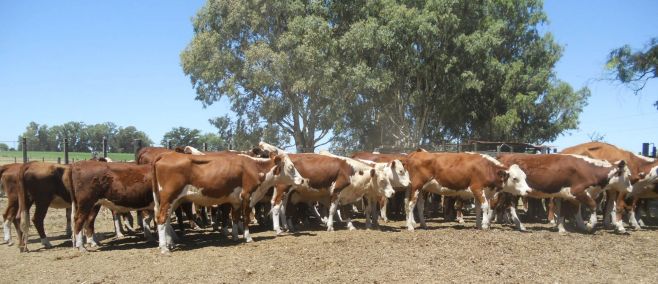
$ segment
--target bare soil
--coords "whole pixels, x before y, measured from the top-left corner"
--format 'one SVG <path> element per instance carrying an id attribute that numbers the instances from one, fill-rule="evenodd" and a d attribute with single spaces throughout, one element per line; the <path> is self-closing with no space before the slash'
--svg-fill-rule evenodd
<path id="1" fill-rule="evenodd" d="M 337 232 L 327 232 L 321 227 L 303 229 L 298 233 L 275 237 L 274 232 L 252 229 L 254 243 L 234 242 L 209 229 L 189 231 L 170 257 L 159 254 L 156 243 L 147 243 L 140 235 L 114 239 L 110 213 L 104 208 L 99 215 L 96 226 L 101 245 L 99 249 L 83 254 L 71 247 L 71 243 L 65 235 L 64 210 L 51 209 L 46 219 L 46 230 L 55 248 L 44 250 L 33 227 L 30 232 L 30 253 L 19 254 L 17 246 L 0 245 L 0 269 L 3 273 L 2 283 L 62 283 L 83 282 L 87 283 L 184 282 L 327 282 L 331 281 L 368 283 L 393 282 L 593 282 L 658 283 L 658 227 L 654 226 L 641 231 L 633 231 L 628 235 L 619 235 L 601 228 L 593 234 L 583 234 L 570 227 L 571 233 L 560 235 L 547 224 L 527 224 L 530 233 L 515 232 L 510 226 L 495 224 L 491 230 L 483 231 L 474 229 L 474 219 L 468 218 L 465 226 L 439 219 L 430 219 L 427 230 L 405 231 L 403 222 L 392 222 L 381 225 L 381 230 L 365 230 L 363 219 L 357 219 L 357 231 L 348 231 L 344 225 L 337 225 Z M 6 199 L 1 199 L 0 208 L 5 209 Z"/>

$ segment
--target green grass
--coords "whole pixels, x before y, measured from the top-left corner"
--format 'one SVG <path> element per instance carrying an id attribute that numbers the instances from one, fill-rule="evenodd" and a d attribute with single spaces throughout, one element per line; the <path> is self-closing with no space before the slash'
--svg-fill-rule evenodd
<path id="1" fill-rule="evenodd" d="M 60 158 L 62 163 L 64 162 L 64 152 L 56 152 L 34 151 L 28 151 L 28 159 L 31 161 L 56 161 L 58 157 Z M 10 160 L 13 162 L 14 158 L 21 163 L 23 155 L 22 151 L 0 151 L 0 160 Z M 130 153 L 108 153 L 108 157 L 114 161 L 125 161 L 134 160 L 134 154 Z M 82 160 L 87 160 L 91 158 L 91 153 L 85 152 L 69 152 L 69 160 L 70 162 Z M 99 156 L 102 156 L 102 153 L 99 153 Z"/>

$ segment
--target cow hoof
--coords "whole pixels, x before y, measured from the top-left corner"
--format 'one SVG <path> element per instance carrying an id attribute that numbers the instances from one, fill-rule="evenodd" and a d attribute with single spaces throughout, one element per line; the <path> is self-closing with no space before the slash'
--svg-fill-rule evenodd
<path id="1" fill-rule="evenodd" d="M 567 234 L 567 232 L 565 231 L 560 231 L 557 233 L 561 236 L 566 236 Z"/>
<path id="2" fill-rule="evenodd" d="M 170 257 L 172 255 L 170 250 L 168 249 L 162 249 L 160 252 L 162 256 L 165 256 Z"/>
<path id="3" fill-rule="evenodd" d="M 351 231 L 353 231 L 357 229 L 353 226 L 351 226 L 347 228 Z"/>
<path id="4" fill-rule="evenodd" d="M 89 251 L 83 246 L 79 246 L 81 247 L 78 247 L 79 252 L 83 253 L 87 253 Z"/>
<path id="5" fill-rule="evenodd" d="M 49 249 L 51 249 L 53 247 L 51 243 L 47 240 L 42 240 L 41 242 L 44 247 L 44 248 Z"/>
<path id="6" fill-rule="evenodd" d="M 126 236 L 122 233 L 119 233 L 114 235 L 116 236 L 114 237 L 119 238 L 123 238 Z"/>
<path id="7" fill-rule="evenodd" d="M 551 225 L 556 225 L 556 224 L 555 220 L 550 220 L 549 223 Z"/>
<path id="8" fill-rule="evenodd" d="M 253 243 L 254 242 L 252 238 L 251 237 L 246 239 L 246 243 Z"/>
<path id="9" fill-rule="evenodd" d="M 14 244 L 14 242 L 10 240 L 6 242 L 7 246 L 13 246 Z"/>
<path id="10" fill-rule="evenodd" d="M 333 232 L 334 230 L 333 226 L 329 226 L 328 228 L 327 226 L 327 231 L 329 232 Z"/>
<path id="11" fill-rule="evenodd" d="M 638 231 L 643 229 L 639 226 L 633 226 L 633 230 Z"/>
<path id="12" fill-rule="evenodd" d="M 620 235 L 630 235 L 630 233 L 628 231 L 624 230 L 617 230 L 616 233 Z"/>
<path id="13" fill-rule="evenodd" d="M 414 231 L 415 230 L 413 226 L 409 226 L 408 228 L 407 226 L 407 230 L 410 231 Z"/>
<path id="14" fill-rule="evenodd" d="M 465 224 L 465 221 L 462 219 L 461 219 L 457 221 L 459 222 L 457 223 L 461 224 Z"/>

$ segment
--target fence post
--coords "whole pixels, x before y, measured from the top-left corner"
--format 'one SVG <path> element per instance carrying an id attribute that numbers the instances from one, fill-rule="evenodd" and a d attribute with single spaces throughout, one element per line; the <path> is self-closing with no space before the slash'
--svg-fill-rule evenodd
<path id="1" fill-rule="evenodd" d="M 24 137 L 23 136 L 21 144 L 22 142 L 23 159 L 23 163 L 27 163 L 28 162 L 27 149 L 27 138 Z"/>
<path id="2" fill-rule="evenodd" d="M 172 149 L 172 145 L 171 140 L 168 140 L 167 143 L 167 149 Z"/>
<path id="3" fill-rule="evenodd" d="M 203 145 L 203 151 L 206 152 L 207 152 L 207 143 L 204 142 Z"/>
<path id="4" fill-rule="evenodd" d="M 134 142 L 134 148 L 135 162 L 138 163 L 138 154 L 142 147 L 142 140 L 140 139 L 135 139 Z"/>
<path id="5" fill-rule="evenodd" d="M 68 150 L 69 152 L 68 145 L 68 138 L 64 138 L 64 148 L 63 146 L 64 152 L 64 164 L 69 164 L 69 155 Z"/>
<path id="6" fill-rule="evenodd" d="M 103 157 L 106 158 L 107 158 L 107 137 L 103 137 L 102 143 L 103 151 Z"/>
<path id="7" fill-rule="evenodd" d="M 60 164 L 61 164 L 61 157 L 57 157 L 57 163 Z"/>

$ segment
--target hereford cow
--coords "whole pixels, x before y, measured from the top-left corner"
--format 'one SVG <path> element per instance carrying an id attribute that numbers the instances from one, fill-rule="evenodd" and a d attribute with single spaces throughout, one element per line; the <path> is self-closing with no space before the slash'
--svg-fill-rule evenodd
<path id="1" fill-rule="evenodd" d="M 404 171 L 399 176 L 395 168 L 391 169 L 387 164 L 377 165 L 372 165 L 352 159 L 333 155 L 326 152 L 320 155 L 311 153 L 303 154 L 290 154 L 291 159 L 302 176 L 309 179 L 309 187 L 298 186 L 293 188 L 296 192 L 292 204 L 303 202 L 320 202 L 329 208 L 328 218 L 326 219 L 328 232 L 334 230 L 333 222 L 338 206 L 353 203 L 365 197 L 368 201 L 366 210 L 366 227 L 370 229 L 373 209 L 373 205 L 380 196 L 389 197 L 394 193 L 390 180 L 395 180 L 399 183 L 408 182 L 408 177 Z M 281 233 L 278 220 L 279 212 L 283 215 L 281 219 L 285 220 L 285 203 L 280 201 L 285 191 L 289 191 L 287 187 L 277 186 L 272 202 L 273 227 L 277 234 Z M 351 230 L 355 229 L 349 217 L 347 226 Z"/>
<path id="2" fill-rule="evenodd" d="M 152 167 L 148 165 L 137 165 L 130 163 L 108 163 L 92 161 L 80 161 L 71 165 L 69 175 L 71 194 L 74 204 L 74 234 L 75 246 L 82 251 L 86 251 L 83 242 L 83 227 L 88 242 L 92 247 L 98 245 L 93 240 L 94 231 L 93 226 L 96 216 L 101 206 L 105 206 L 116 214 L 127 213 L 138 210 L 142 212 L 149 212 L 153 210 L 153 196 L 151 174 Z M 149 228 L 149 218 L 142 218 L 144 234 L 147 239 L 151 240 L 152 238 Z"/>
<path id="3" fill-rule="evenodd" d="M 365 152 L 356 152 L 351 155 L 351 158 L 359 160 L 370 163 L 370 162 L 381 163 L 389 163 L 395 161 L 403 161 L 407 159 L 407 154 L 385 154 Z M 389 200 L 388 198 L 382 198 L 379 200 L 380 212 L 380 217 L 384 222 L 388 222 L 388 216 L 387 212 L 388 208 Z M 402 185 L 402 183 L 396 183 L 392 181 L 393 189 L 400 194 L 404 194 L 404 192 L 408 191 L 408 185 Z M 408 195 L 403 204 L 398 204 L 398 200 L 394 198 L 391 199 L 393 209 L 394 208 L 402 208 L 406 207 L 405 205 L 408 201 Z M 407 176 L 408 174 L 407 170 L 403 166 L 396 169 L 399 171 L 405 171 Z"/>
<path id="4" fill-rule="evenodd" d="M 63 180 L 65 173 L 68 169 L 68 165 L 36 162 L 32 162 L 21 165 L 18 178 L 19 184 L 19 209 L 21 221 L 20 221 L 22 236 L 19 240 L 19 248 L 21 252 L 28 252 L 27 243 L 29 232 L 29 211 L 32 204 L 36 207 L 32 221 L 40 236 L 41 242 L 45 248 L 51 248 L 52 246 L 48 240 L 44 228 L 44 221 L 49 207 L 56 208 L 66 208 L 66 217 L 67 223 L 66 232 L 67 236 L 71 236 L 71 198 Z"/>
<path id="5" fill-rule="evenodd" d="M 592 212 L 589 224 L 585 225 L 578 209 L 576 213 L 576 221 L 581 230 L 592 231 L 595 227 L 597 219 L 595 198 L 604 190 L 627 191 L 631 190 L 630 173 L 624 161 L 618 161 L 614 165 L 602 160 L 592 159 L 584 156 L 551 154 L 506 154 L 500 156 L 499 160 L 507 165 L 516 164 L 527 174 L 527 181 L 532 190 L 529 196 L 536 198 L 548 198 L 557 197 L 575 204 L 579 203 L 588 207 Z M 557 223 L 559 232 L 564 234 L 564 213 L 558 219 Z M 514 222 L 518 224 L 518 218 Z"/>
<path id="6" fill-rule="evenodd" d="M 658 160 L 637 155 L 631 152 L 619 148 L 613 145 L 601 142 L 588 142 L 564 149 L 561 153 L 566 154 L 575 154 L 608 161 L 613 162 L 621 160 L 625 161 L 631 173 L 631 182 L 633 185 L 633 190 L 629 195 L 634 198 L 629 211 L 629 221 L 636 230 L 641 228 L 635 216 L 635 209 L 640 198 L 652 198 L 651 193 L 654 184 L 658 183 Z M 616 194 L 612 191 L 609 199 L 616 202 L 608 202 L 608 206 L 606 206 L 605 224 L 611 223 L 615 223 L 620 220 L 626 206 L 625 200 L 626 194 Z M 620 232 L 625 232 L 623 222 L 621 227 L 617 226 Z"/>
<path id="7" fill-rule="evenodd" d="M 7 206 L 3 215 L 3 219 L 4 243 L 10 246 L 14 244 L 11 238 L 11 224 L 13 223 L 16 228 L 19 240 L 21 238 L 21 234 L 19 220 L 17 216 L 19 204 L 18 203 L 18 181 L 19 171 L 22 164 L 17 163 L 0 166 L 0 185 L 6 196 L 7 200 Z"/>
<path id="8" fill-rule="evenodd" d="M 244 227 L 244 237 L 247 242 L 252 242 L 248 227 L 251 209 L 257 201 L 261 199 L 268 189 L 277 183 L 302 185 L 304 181 L 286 154 L 273 155 L 268 159 L 256 158 L 245 155 L 228 153 L 202 156 L 188 155 L 176 153 L 168 153 L 158 157 L 153 165 L 153 190 L 159 238 L 159 246 L 162 253 L 168 254 L 171 243 L 171 232 L 166 229 L 170 222 L 170 213 L 183 201 L 193 202 L 202 206 L 209 206 L 217 204 L 231 203 L 235 209 L 241 207 Z M 236 224 L 238 220 L 234 219 L 234 232 L 237 232 Z"/>
<path id="9" fill-rule="evenodd" d="M 423 212 L 424 202 L 422 198 L 421 190 L 443 195 L 466 197 L 474 196 L 476 206 L 476 228 L 488 229 L 491 212 L 489 205 L 489 201 L 497 191 L 509 192 L 518 195 L 526 195 L 530 190 L 525 179 L 525 174 L 517 165 L 505 166 L 490 156 L 473 153 L 433 153 L 418 151 L 410 154 L 405 163 L 405 167 L 409 172 L 411 183 L 409 203 L 406 209 L 408 230 L 414 230 L 413 210 L 418 199 L 419 212 Z M 423 214 L 419 214 L 421 226 L 425 228 L 425 220 Z"/>

